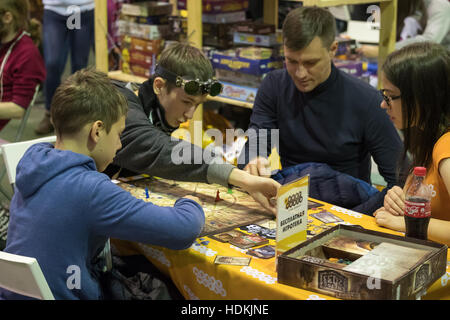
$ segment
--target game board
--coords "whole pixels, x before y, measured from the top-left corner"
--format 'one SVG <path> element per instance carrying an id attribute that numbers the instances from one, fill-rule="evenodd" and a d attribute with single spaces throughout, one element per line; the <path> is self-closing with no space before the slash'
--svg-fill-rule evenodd
<path id="1" fill-rule="evenodd" d="M 197 197 L 202 201 L 202 205 L 205 215 L 205 225 L 200 236 L 215 234 L 234 229 L 234 228 L 254 223 L 268 218 L 273 219 L 272 215 L 264 210 L 251 196 L 244 192 L 233 188 L 232 190 L 215 184 L 213 185 L 204 183 L 184 182 L 155 178 L 143 178 L 140 176 L 126 179 L 119 179 L 123 181 L 117 184 L 137 198 L 161 206 L 173 206 L 176 200 L 186 195 L 193 195 Z"/>

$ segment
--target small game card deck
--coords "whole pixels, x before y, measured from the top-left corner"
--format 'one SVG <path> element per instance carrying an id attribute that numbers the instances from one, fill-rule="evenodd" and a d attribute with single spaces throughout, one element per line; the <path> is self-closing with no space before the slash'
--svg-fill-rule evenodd
<path id="1" fill-rule="evenodd" d="M 268 243 L 268 239 L 265 238 L 254 234 L 248 235 L 245 234 L 241 236 L 234 238 L 233 239 L 229 241 L 229 243 L 243 249 L 251 248 L 252 247 L 261 245 L 266 244 Z"/>
<path id="2" fill-rule="evenodd" d="M 251 258 L 245 257 L 235 257 L 223 256 L 217 255 L 214 262 L 216 264 L 232 265 L 247 266 L 249 265 Z"/>
<path id="3" fill-rule="evenodd" d="M 268 239 L 267 239 L 256 234 L 246 234 L 240 231 L 236 230 L 232 230 L 218 234 L 208 236 L 221 242 L 227 242 L 231 244 L 240 248 L 245 249 L 256 246 L 262 245 L 268 243 Z"/>
<path id="4" fill-rule="evenodd" d="M 317 213 L 310 214 L 310 216 L 315 218 L 325 223 L 334 223 L 343 222 L 344 220 L 338 217 L 331 213 L 324 210 L 321 211 Z"/>
<path id="5" fill-rule="evenodd" d="M 215 240 L 226 243 L 226 242 L 230 242 L 233 238 L 241 237 L 239 236 L 245 235 L 244 233 L 236 230 L 231 230 L 229 231 L 213 235 L 209 235 L 209 237 Z"/>
<path id="6" fill-rule="evenodd" d="M 240 229 L 248 232 L 249 233 L 256 234 L 262 237 L 275 240 L 276 238 L 276 228 L 274 228 L 270 229 L 257 224 L 251 224 L 246 226 L 240 227 Z"/>
<path id="7" fill-rule="evenodd" d="M 267 259 L 271 258 L 275 256 L 275 246 L 271 245 L 266 245 L 268 246 L 259 247 L 261 248 L 250 249 L 246 252 L 247 254 L 258 258 Z"/>

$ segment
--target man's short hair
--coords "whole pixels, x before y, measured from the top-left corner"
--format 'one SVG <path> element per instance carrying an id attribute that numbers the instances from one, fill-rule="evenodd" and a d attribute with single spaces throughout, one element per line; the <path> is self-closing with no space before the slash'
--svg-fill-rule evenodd
<path id="1" fill-rule="evenodd" d="M 309 45 L 316 36 L 320 38 L 324 47 L 329 48 L 335 39 L 336 33 L 335 18 L 328 10 L 317 7 L 302 7 L 291 10 L 286 17 L 282 28 L 284 45 L 291 50 L 296 51 L 303 49 Z"/>
<path id="2" fill-rule="evenodd" d="M 179 76 L 190 78 L 193 80 L 198 79 L 201 81 L 206 81 L 210 79 L 214 76 L 214 71 L 210 61 L 203 53 L 201 50 L 192 46 L 187 43 L 178 42 L 171 45 L 164 49 L 159 59 L 158 64 L 165 69 Z M 169 92 L 176 85 L 169 82 L 167 82 L 167 88 Z"/>
<path id="3" fill-rule="evenodd" d="M 126 99 L 115 87 L 110 81 L 105 73 L 90 68 L 88 69 L 82 69 L 69 76 L 57 89 L 53 97 L 51 104 L 51 118 L 57 135 L 60 136 L 65 134 L 70 135 L 80 132 L 83 127 L 88 124 L 99 120 L 103 122 L 108 134 L 111 129 L 112 125 L 128 112 L 128 104 Z"/>

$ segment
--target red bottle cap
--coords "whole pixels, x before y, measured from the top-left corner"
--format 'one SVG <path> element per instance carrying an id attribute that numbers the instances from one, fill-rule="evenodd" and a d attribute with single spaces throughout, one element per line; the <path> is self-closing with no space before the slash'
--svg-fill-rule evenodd
<path id="1" fill-rule="evenodd" d="M 424 167 L 415 167 L 414 170 L 414 175 L 419 176 L 425 177 L 426 175 L 426 168 Z"/>

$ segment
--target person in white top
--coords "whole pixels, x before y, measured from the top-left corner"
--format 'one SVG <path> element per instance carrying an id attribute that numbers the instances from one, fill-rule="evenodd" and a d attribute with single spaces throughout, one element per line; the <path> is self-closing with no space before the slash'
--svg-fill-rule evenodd
<path id="1" fill-rule="evenodd" d="M 397 29 L 397 40 L 395 49 L 400 49 L 412 43 L 418 42 L 429 41 L 441 44 L 448 49 L 450 49 L 450 2 L 447 0 L 398 0 Z M 370 45 L 364 45 L 357 50 L 365 56 L 369 58 L 374 58 L 378 57 L 378 46 Z"/>
<path id="2" fill-rule="evenodd" d="M 36 134 L 46 134 L 53 131 L 53 127 L 50 121 L 50 104 L 55 91 L 61 81 L 61 77 L 64 70 L 69 52 L 71 56 L 71 72 L 73 73 L 87 66 L 90 50 L 94 42 L 94 16 L 95 0 L 43 0 L 44 7 L 43 22 L 43 49 L 44 57 L 47 73 L 45 84 L 46 112 L 42 120 L 35 129 Z"/>

